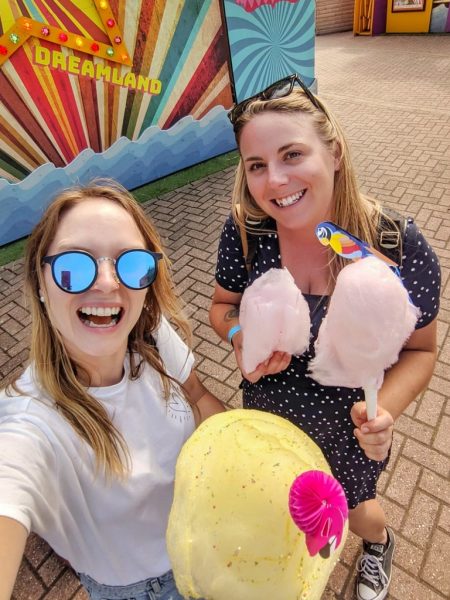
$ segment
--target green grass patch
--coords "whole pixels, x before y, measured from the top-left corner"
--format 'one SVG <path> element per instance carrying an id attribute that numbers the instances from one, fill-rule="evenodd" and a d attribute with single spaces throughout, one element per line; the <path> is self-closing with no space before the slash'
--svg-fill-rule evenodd
<path id="1" fill-rule="evenodd" d="M 179 188 L 187 184 L 207 176 L 211 174 L 237 164 L 239 157 L 237 151 L 232 151 L 180 171 L 136 189 L 131 192 L 139 202 L 144 202 L 168 192 Z"/>
<path id="2" fill-rule="evenodd" d="M 23 257 L 25 245 L 28 238 L 23 238 L 5 245 L 0 248 L 0 266 L 7 264 L 17 259 Z"/>
<path id="3" fill-rule="evenodd" d="M 198 164 L 160 179 L 143 186 L 132 191 L 133 196 L 140 202 L 145 202 L 181 187 L 187 184 L 229 167 L 237 164 L 239 156 L 237 151 L 233 151 Z M 0 247 L 0 266 L 7 264 L 23 256 L 27 237 Z"/>

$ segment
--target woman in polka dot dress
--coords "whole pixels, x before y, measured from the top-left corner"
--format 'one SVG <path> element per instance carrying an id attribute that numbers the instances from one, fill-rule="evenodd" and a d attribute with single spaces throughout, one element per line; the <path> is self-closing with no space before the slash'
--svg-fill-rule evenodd
<path id="1" fill-rule="evenodd" d="M 367 421 L 363 390 L 322 386 L 307 376 L 308 363 L 315 352 L 313 347 L 338 271 L 345 263 L 317 241 L 314 228 L 321 221 L 330 220 L 377 248 L 377 231 L 381 209 L 377 202 L 362 195 L 358 189 L 345 138 L 335 118 L 317 97 L 313 96 L 297 77 L 293 76 L 275 84 L 257 96 L 235 106 L 230 115 L 241 156 L 233 194 L 233 209 L 224 226 L 219 246 L 215 290 L 210 313 L 211 325 L 222 339 L 231 341 L 240 368 L 242 335 L 237 326 L 240 301 L 246 287 L 270 268 L 287 267 L 309 304 L 312 324 L 310 349 L 300 357 L 277 351 L 251 373 L 243 373 L 243 401 L 245 407 L 268 411 L 287 418 L 311 436 L 322 449 L 335 476 L 344 488 L 350 509 L 349 522 L 351 530 L 364 540 L 362 555 L 358 563 L 356 593 L 358 600 L 381 600 L 386 596 L 390 580 L 394 535 L 376 498 L 376 482 L 388 462 L 394 422 L 427 384 L 432 374 L 436 356 L 436 317 L 439 305 L 440 271 L 437 257 L 412 220 L 407 219 L 402 242 L 401 276 L 413 302 L 422 311 L 416 329 L 400 354 L 398 362 L 388 370 L 378 396 L 378 412 L 375 419 Z M 246 268 L 238 223 L 246 226 L 249 235 L 256 236 L 257 243 L 250 270 Z"/>

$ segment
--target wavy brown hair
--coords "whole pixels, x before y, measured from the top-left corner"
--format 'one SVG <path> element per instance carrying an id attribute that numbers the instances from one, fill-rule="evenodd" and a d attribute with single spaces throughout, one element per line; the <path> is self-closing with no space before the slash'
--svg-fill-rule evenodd
<path id="1" fill-rule="evenodd" d="M 296 88 L 287 96 L 266 101 L 257 99 L 250 102 L 234 124 L 234 129 L 238 146 L 243 128 L 256 115 L 266 112 L 289 114 L 306 114 L 311 121 L 319 137 L 328 150 L 339 159 L 339 169 L 335 172 L 332 220 L 341 227 L 372 245 L 377 246 L 377 231 L 380 215 L 380 207 L 377 201 L 362 194 L 359 190 L 347 143 L 343 132 L 337 120 L 323 102 L 316 97 L 317 104 L 321 108 L 316 107 L 301 89 Z M 232 198 L 232 211 L 234 219 L 239 226 L 244 227 L 251 233 L 261 234 L 265 228 L 252 228 L 251 224 L 261 222 L 267 219 L 267 214 L 257 205 L 248 188 L 242 158 L 237 168 Z M 330 265 L 333 280 L 341 268 L 346 264 L 345 260 L 333 253 Z"/>
<path id="2" fill-rule="evenodd" d="M 148 250 L 163 253 L 163 259 L 159 262 L 157 278 L 147 290 L 144 308 L 128 339 L 128 353 L 130 364 L 130 378 L 138 378 L 145 364 L 149 364 L 160 374 L 166 399 L 172 385 L 178 384 L 166 372 L 154 342 L 153 336 L 164 314 L 181 331 L 187 342 L 191 344 L 191 332 L 175 293 L 170 273 L 170 265 L 155 227 L 141 207 L 126 189 L 112 181 L 98 180 L 89 185 L 71 188 L 62 192 L 53 200 L 28 240 L 25 258 L 25 291 L 32 315 L 30 359 L 33 365 L 37 383 L 43 394 L 53 400 L 56 409 L 70 424 L 77 433 L 94 451 L 98 468 L 102 467 L 107 477 L 125 475 L 129 466 L 129 453 L 124 439 L 112 422 L 102 404 L 91 395 L 78 378 L 82 370 L 68 354 L 60 334 L 53 326 L 43 303 L 38 298 L 45 289 L 43 273 L 43 259 L 57 231 L 61 218 L 73 207 L 85 201 L 97 198 L 113 202 L 124 208 L 131 216 L 144 239 Z M 11 386 L 17 393 L 21 393 L 16 380 Z M 88 375 L 83 371 L 84 379 Z"/>

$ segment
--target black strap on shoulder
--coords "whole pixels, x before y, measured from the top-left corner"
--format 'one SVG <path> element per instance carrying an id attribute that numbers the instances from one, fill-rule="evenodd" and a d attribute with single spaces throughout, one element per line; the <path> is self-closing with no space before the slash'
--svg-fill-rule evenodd
<path id="1" fill-rule="evenodd" d="M 403 239 L 406 226 L 406 221 L 405 217 L 393 209 L 387 207 L 383 207 L 379 221 L 377 235 L 377 241 L 380 252 L 392 260 L 400 267 L 402 263 L 402 257 Z M 249 232 L 245 227 L 239 224 L 239 227 L 245 262 L 247 271 L 250 272 L 253 259 L 256 253 L 258 241 L 258 236 Z M 255 229 L 255 224 L 251 223 L 249 227 Z"/>
<path id="2" fill-rule="evenodd" d="M 406 221 L 405 217 L 393 209 L 387 207 L 383 207 L 378 226 L 378 237 L 377 241 L 380 252 L 392 260 L 400 267 L 402 263 L 402 257 L 403 239 L 406 225 Z"/>
<path id="3" fill-rule="evenodd" d="M 253 259 L 256 253 L 258 241 L 258 233 L 251 233 L 259 228 L 264 229 L 265 220 L 256 222 L 248 220 L 245 221 L 248 228 L 238 223 L 246 268 L 248 273 L 250 273 Z M 239 215 L 241 209 L 240 205 L 238 204 L 236 208 Z"/>
<path id="4" fill-rule="evenodd" d="M 247 231 L 246 230 L 247 242 L 247 250 L 244 256 L 247 270 L 250 274 L 253 259 L 256 253 L 258 241 L 258 236 Z"/>

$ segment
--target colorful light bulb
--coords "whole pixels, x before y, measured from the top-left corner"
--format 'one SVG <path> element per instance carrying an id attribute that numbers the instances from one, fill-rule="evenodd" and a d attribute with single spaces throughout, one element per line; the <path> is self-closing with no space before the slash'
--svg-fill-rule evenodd
<path id="1" fill-rule="evenodd" d="M 82 47 L 83 45 L 83 40 L 80 38 L 76 38 L 75 43 L 77 47 Z"/>
<path id="2" fill-rule="evenodd" d="M 99 44 L 95 42 L 91 44 L 91 47 L 90 47 L 93 52 L 98 52 L 99 50 Z"/>
<path id="3" fill-rule="evenodd" d="M 1 45 L 0 46 L 0 55 L 4 55 L 4 56 L 8 54 L 8 50 L 5 46 Z"/>
<path id="4" fill-rule="evenodd" d="M 108 7 L 108 3 L 106 1 L 102 0 L 99 4 L 100 8 L 103 10 L 104 10 Z"/>
<path id="5" fill-rule="evenodd" d="M 50 34 L 50 29 L 47 27 L 43 27 L 41 30 L 41 34 L 44 36 L 49 36 Z"/>
<path id="6" fill-rule="evenodd" d="M 68 40 L 68 35 L 65 33 L 63 32 L 59 34 L 58 37 L 60 41 L 65 42 Z"/>
<path id="7" fill-rule="evenodd" d="M 122 40 L 123 39 L 119 36 L 115 36 L 114 38 L 114 42 L 117 44 L 121 44 Z"/>
<path id="8" fill-rule="evenodd" d="M 114 27 L 115 23 L 114 19 L 111 19 L 111 18 L 106 21 L 107 26 L 110 28 Z"/>
<path id="9" fill-rule="evenodd" d="M 20 39 L 19 35 L 15 33 L 11 33 L 9 37 L 10 41 L 14 44 L 19 44 L 17 43 L 21 40 Z"/>
<path id="10" fill-rule="evenodd" d="M 113 56 L 114 55 L 114 51 L 113 48 L 109 48 L 106 50 L 106 54 L 109 56 Z"/>

